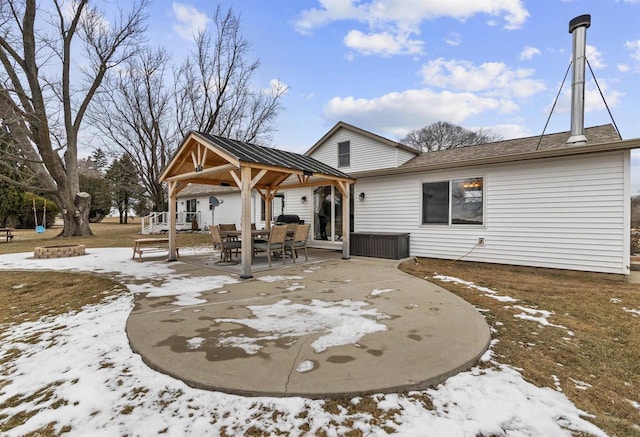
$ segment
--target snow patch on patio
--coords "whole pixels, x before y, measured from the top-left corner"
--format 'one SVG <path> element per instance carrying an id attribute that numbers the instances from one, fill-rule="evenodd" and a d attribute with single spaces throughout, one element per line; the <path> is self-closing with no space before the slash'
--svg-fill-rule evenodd
<path id="1" fill-rule="evenodd" d="M 299 363 L 299 364 L 296 368 L 296 372 L 301 373 L 305 373 L 310 371 L 314 369 L 315 367 L 314 361 L 306 360 Z"/>
<path id="2" fill-rule="evenodd" d="M 254 317 L 242 319 L 222 318 L 214 320 L 219 323 L 233 323 L 243 325 L 269 335 L 256 337 L 236 336 L 228 336 L 220 340 L 221 345 L 240 347 L 247 353 L 252 354 L 258 353 L 261 348 L 258 343 L 267 340 L 275 340 L 287 337 L 297 337 L 314 334 L 322 334 L 310 345 L 317 354 L 331 347 L 357 343 L 365 335 L 388 330 L 387 326 L 377 321 L 389 319 L 388 315 L 381 313 L 376 309 L 364 309 L 369 303 L 358 301 L 346 300 L 330 302 L 314 299 L 309 305 L 293 303 L 289 300 L 283 299 L 271 305 L 246 306 Z"/>
<path id="3" fill-rule="evenodd" d="M 375 289 L 371 291 L 370 296 L 378 296 L 384 293 L 388 293 L 394 291 L 394 289 Z"/>

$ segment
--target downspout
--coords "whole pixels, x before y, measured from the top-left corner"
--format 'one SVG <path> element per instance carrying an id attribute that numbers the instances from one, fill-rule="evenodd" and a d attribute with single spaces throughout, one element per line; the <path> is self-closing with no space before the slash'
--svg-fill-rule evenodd
<path id="1" fill-rule="evenodd" d="M 585 14 L 572 19 L 569 24 L 569 33 L 573 33 L 572 78 L 571 111 L 571 134 L 566 144 L 573 145 L 581 145 L 587 143 L 584 127 L 584 106 L 585 84 L 586 31 L 591 23 L 591 18 L 589 14 Z"/>

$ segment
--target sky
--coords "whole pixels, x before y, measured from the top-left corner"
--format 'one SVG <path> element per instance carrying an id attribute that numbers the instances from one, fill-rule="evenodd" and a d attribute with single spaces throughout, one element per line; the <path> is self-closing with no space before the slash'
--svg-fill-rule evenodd
<path id="1" fill-rule="evenodd" d="M 517 368 L 501 363 L 492 351 L 496 338 L 477 366 L 457 374 L 435 388 L 408 394 L 377 394 L 370 398 L 377 408 L 389 412 L 394 420 L 378 420 L 365 413 L 325 409 L 324 401 L 299 398 L 243 397 L 189 387 L 181 381 L 151 369 L 131 350 L 125 330 L 126 320 L 134 305 L 134 293 L 147 293 L 150 297 L 173 296 L 174 311 L 198 311 L 197 304 L 208 304 L 203 292 L 228 293 L 233 300 L 233 291 L 225 290 L 225 285 L 238 280 L 227 275 L 196 277 L 177 272 L 164 261 L 131 262 L 131 248 L 89 248 L 85 256 L 70 258 L 34 259 L 32 252 L 0 255 L 0 270 L 66 270 L 114 275 L 128 289 L 106 299 L 101 303 L 56 316 L 46 316 L 34 321 L 1 325 L 0 359 L 10 354 L 10 359 L 0 361 L 3 382 L 0 404 L 4 406 L 0 420 L 7 436 L 25 435 L 53 422 L 54 432 L 73 436 L 152 435 L 241 435 L 257 430 L 272 435 L 301 435 L 300 429 L 307 429 L 306 436 L 322 432 L 330 436 L 343 435 L 356 428 L 366 435 L 387 435 L 390 429 L 398 436 L 443 435 L 571 436 L 572 432 L 600 437 L 607 434 L 585 419 L 587 414 L 576 407 L 563 392 L 563 386 L 573 385 L 580 390 L 590 390 L 591 384 L 572 378 L 565 381 L 554 375 L 554 388 L 536 386 L 526 381 Z M 501 292 L 452 277 L 439 277 L 445 281 L 462 283 L 488 298 L 497 299 L 513 310 L 513 316 L 530 324 L 531 329 L 561 329 L 570 341 L 573 334 L 564 327 L 552 324 L 553 313 L 542 308 L 532 308 Z M 282 303 L 261 306 L 257 300 L 252 309 L 254 323 L 265 323 L 280 313 L 282 319 L 309 320 L 309 310 Z M 333 304 L 346 323 L 360 323 L 362 309 L 357 304 L 351 310 L 340 303 L 326 300 L 323 313 Z M 266 289 L 283 287 L 299 276 L 279 275 L 262 278 Z M 638 317 L 638 309 L 627 309 L 616 295 L 610 301 L 631 317 Z M 354 338 L 333 338 L 322 347 L 354 343 Z M 184 255 L 210 253 L 211 249 L 185 248 Z M 378 289 L 372 284 L 371 294 L 394 293 L 388 289 Z M 320 269 L 305 269 L 307 275 L 327 274 Z M 15 416 L 25 417 L 25 422 L 16 421 L 10 429 L 8 424 Z M 303 362 L 295 371 L 302 372 L 310 370 Z M 429 407 L 422 403 L 421 396 L 425 396 L 433 403 Z M 640 410 L 638 399 L 628 399 L 629 403 Z M 191 343 L 198 348 L 199 338 L 193 337 Z M 355 397 L 350 401 L 357 405 L 363 398 Z M 233 323 L 245 323 L 235 318 Z"/>
<path id="2" fill-rule="evenodd" d="M 256 75 L 254 86 L 268 89 L 271 80 L 283 82 L 289 89 L 282 102 L 286 109 L 275 122 L 276 131 L 271 145 L 294 151 L 306 151 L 340 120 L 398 141 L 410 131 L 437 121 L 446 121 L 474 129 L 488 129 L 506 138 L 538 135 L 542 132 L 570 61 L 573 40 L 568 31 L 568 22 L 578 15 L 591 14 L 591 26 L 587 32 L 587 57 L 623 138 L 640 138 L 640 0 L 587 0 L 573 1 L 551 0 L 485 0 L 481 1 L 455 0 L 424 1 L 414 0 L 274 0 L 257 2 L 253 0 L 223 0 L 218 3 L 207 1 L 172 2 L 160 1 L 153 5 L 150 16 L 150 41 L 172 49 L 177 54 L 192 46 L 189 39 L 193 31 L 209 24 L 217 3 L 224 9 L 231 7 L 240 18 L 242 35 L 251 43 L 250 59 L 259 59 L 261 65 Z M 610 123 L 611 119 L 588 71 L 585 126 Z M 570 74 L 546 132 L 569 131 Z"/>
<path id="3" fill-rule="evenodd" d="M 281 101 L 285 109 L 275 120 L 271 146 L 301 153 L 305 152 L 340 120 L 393 140 L 399 140 L 409 132 L 439 121 L 447 121 L 471 129 L 487 129 L 507 139 L 541 134 L 550 115 L 547 133 L 570 130 L 570 75 L 560 88 L 571 59 L 572 37 L 568 30 L 568 21 L 582 14 L 591 14 L 591 26 L 587 31 L 587 58 L 604 97 L 604 101 L 587 68 L 585 127 L 612 123 L 605 101 L 624 140 L 640 136 L 640 0 L 303 0 L 222 0 L 218 3 L 202 0 L 180 2 L 156 1 L 150 10 L 149 33 L 151 42 L 168 48 L 178 56 L 193 47 L 190 38 L 194 31 L 209 26 L 217 4 L 224 10 L 231 7 L 240 18 L 241 34 L 252 44 L 248 58 L 261 61 L 253 85 L 258 89 L 268 89 L 273 80 L 288 86 L 288 91 Z M 633 153 L 632 192 L 640 192 L 640 154 Z M 559 92 L 560 97 L 552 113 L 551 108 Z"/>

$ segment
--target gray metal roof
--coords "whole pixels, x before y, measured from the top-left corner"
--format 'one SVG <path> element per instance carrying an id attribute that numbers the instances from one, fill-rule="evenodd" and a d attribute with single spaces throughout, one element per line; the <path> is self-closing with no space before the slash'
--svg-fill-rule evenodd
<path id="1" fill-rule="evenodd" d="M 253 144 L 213 135 L 202 132 L 193 132 L 205 139 L 232 156 L 243 162 L 261 164 L 315 173 L 320 173 L 340 178 L 353 179 L 351 176 L 319 161 L 311 157 L 278 149 Z"/>

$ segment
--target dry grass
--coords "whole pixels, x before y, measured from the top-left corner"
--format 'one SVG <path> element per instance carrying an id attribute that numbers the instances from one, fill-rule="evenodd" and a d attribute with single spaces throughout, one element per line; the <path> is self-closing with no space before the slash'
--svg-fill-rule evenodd
<path id="1" fill-rule="evenodd" d="M 492 337 L 500 341 L 493 347 L 497 361 L 520 368 L 525 378 L 536 385 L 556 389 L 555 376 L 564 393 L 580 408 L 595 416 L 591 420 L 612 436 L 640 436 L 640 413 L 629 400 L 640 402 L 640 319 L 622 308 L 640 308 L 640 285 L 613 281 L 606 277 L 584 273 L 425 259 L 421 259 L 418 266 L 411 260 L 402 264 L 401 270 L 438 283 L 433 277 L 436 273 L 457 277 L 492 289 L 503 295 L 519 299 L 518 305 L 552 311 L 550 322 L 568 328 L 544 327 L 534 322 L 515 318 L 520 311 L 507 304 L 487 297 L 468 287 L 447 283 L 440 284 L 481 309 L 495 331 Z M 42 316 L 77 310 L 84 305 L 95 303 L 123 289 L 121 285 L 104 276 L 64 272 L 3 272 L 0 287 L 0 324 L 19 323 Z M 140 223 L 121 225 L 108 220 L 91 226 L 95 236 L 89 237 L 57 238 L 60 228 L 48 229 L 45 235 L 38 235 L 32 230 L 17 230 L 13 243 L 0 242 L 0 253 L 31 252 L 35 246 L 74 243 L 94 247 L 132 247 L 132 240 L 139 237 Z M 356 407 L 349 402 L 332 401 L 327 403 L 326 408 L 366 411 L 382 421 L 390 419 L 389 412 L 381 412 L 364 397 L 363 404 Z M 209 234 L 180 233 L 177 238 L 179 247 L 210 244 Z M 53 435 L 51 424 L 34 435 Z M 2 360 L 9 361 L 15 356 L 9 353 Z M 425 398 L 425 408 L 430 408 L 430 400 Z"/>
<path id="2" fill-rule="evenodd" d="M 32 252 L 35 247 L 48 245 L 71 244 L 84 244 L 87 248 L 110 247 L 133 247 L 133 240 L 141 237 L 140 232 L 141 228 L 140 219 L 136 219 L 132 224 L 120 225 L 117 218 L 106 218 L 101 222 L 90 225 L 94 235 L 86 237 L 58 237 L 63 227 L 55 226 L 50 228 L 43 234 L 38 234 L 32 229 L 18 229 L 13 232 L 15 236 L 12 242 L 7 243 L 0 237 L 0 254 L 24 252 Z M 179 232 L 177 236 L 177 247 L 194 246 L 199 246 L 212 243 L 209 233 L 203 233 Z"/>
<path id="3" fill-rule="evenodd" d="M 413 260 L 401 264 L 401 270 L 437 283 L 433 276 L 438 274 L 456 277 L 495 290 L 500 294 L 518 299 L 517 303 L 504 303 L 488 297 L 469 287 L 452 283 L 440 282 L 442 286 L 479 308 L 486 309 L 483 313 L 495 331 L 492 337 L 500 341 L 493 348 L 497 361 L 522 369 L 522 373 L 527 380 L 540 387 L 556 388 L 554 376 L 558 378 L 561 389 L 578 407 L 595 416 L 590 420 L 613 436 L 640 436 L 640 413 L 630 401 L 640 402 L 640 318 L 622 308 L 640 308 L 640 285 L 617 281 L 608 276 L 563 271 L 427 259 L 420 259 L 418 266 Z M 513 317 L 521 312 L 512 305 L 552 311 L 550 322 L 567 328 L 544 327 L 535 322 Z"/>

